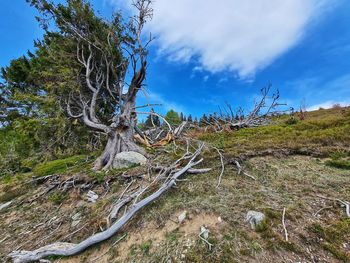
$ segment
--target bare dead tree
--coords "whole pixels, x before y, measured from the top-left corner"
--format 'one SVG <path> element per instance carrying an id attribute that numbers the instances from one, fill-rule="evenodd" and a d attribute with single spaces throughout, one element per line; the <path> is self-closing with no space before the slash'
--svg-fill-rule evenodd
<path id="1" fill-rule="evenodd" d="M 78 59 L 86 69 L 86 82 L 91 92 L 91 99 L 88 101 L 80 100 L 83 107 L 82 111 L 84 123 L 90 127 L 106 133 L 108 137 L 108 140 L 104 151 L 97 159 L 94 165 L 94 169 L 98 170 L 102 168 L 107 169 L 111 166 L 116 154 L 125 151 L 136 151 L 144 154 L 143 149 L 136 145 L 134 141 L 134 132 L 136 125 L 136 98 L 138 91 L 142 89 L 144 81 L 146 77 L 147 55 L 147 45 L 152 39 L 151 35 L 148 42 L 144 44 L 141 39 L 141 35 L 145 24 L 152 16 L 151 0 L 138 0 L 133 3 L 134 7 L 138 10 L 138 14 L 133 17 L 129 26 L 129 36 L 133 40 L 128 42 L 122 48 L 128 55 L 128 61 L 123 61 L 118 65 L 114 65 L 114 61 L 110 60 L 108 54 L 103 54 L 103 59 L 98 63 L 91 49 L 96 49 L 90 43 L 88 50 L 81 50 L 78 45 L 77 53 Z M 108 126 L 101 123 L 96 116 L 96 102 L 103 87 L 116 101 L 116 112 L 111 122 Z M 132 76 L 130 84 L 126 84 L 125 80 L 126 70 L 131 67 Z M 114 76 L 115 82 L 111 84 L 108 78 L 111 74 Z M 93 75 L 96 80 L 91 80 Z M 108 38 L 106 43 L 110 43 Z M 104 73 L 101 68 L 105 68 Z M 95 74 L 90 73 L 95 70 Z M 123 89 L 127 89 L 125 93 Z M 89 58 L 85 59 L 86 55 Z"/>
<path id="2" fill-rule="evenodd" d="M 208 126 L 212 126 L 215 131 L 221 131 L 225 129 L 235 129 L 247 127 L 251 127 L 263 125 L 269 123 L 268 117 L 275 113 L 277 106 L 286 105 L 278 102 L 280 96 L 278 90 L 270 96 L 270 93 L 272 85 L 270 84 L 265 87 L 261 89 L 261 98 L 255 103 L 252 111 L 251 111 L 245 116 L 242 108 L 238 108 L 235 115 L 233 110 L 230 104 L 226 102 L 224 107 L 219 107 L 219 112 L 212 114 L 207 122 Z"/>
<path id="3" fill-rule="evenodd" d="M 152 0 L 134 0 L 132 4 L 137 12 L 126 24 L 120 14 L 116 14 L 110 22 L 96 16 L 88 2 L 77 0 L 68 0 L 66 5 L 54 3 L 48 0 L 27 0 L 42 13 L 41 22 L 45 24 L 53 20 L 67 46 L 65 56 L 71 58 L 75 56 L 76 63 L 81 66 L 77 79 L 77 88 L 68 87 L 69 93 L 67 90 L 61 91 L 64 95 L 61 103 L 70 117 L 80 119 L 89 129 L 107 136 L 107 141 L 104 150 L 94 163 L 94 170 L 107 169 L 112 165 L 116 153 L 126 151 L 134 151 L 145 154 L 144 150 L 135 143 L 134 137 L 137 120 L 136 105 L 136 98 L 138 93 L 144 86 L 146 76 L 147 64 L 148 46 L 153 39 L 152 35 L 145 37 L 143 33 L 145 25 L 153 17 Z M 48 26 L 44 27 L 48 31 Z"/>

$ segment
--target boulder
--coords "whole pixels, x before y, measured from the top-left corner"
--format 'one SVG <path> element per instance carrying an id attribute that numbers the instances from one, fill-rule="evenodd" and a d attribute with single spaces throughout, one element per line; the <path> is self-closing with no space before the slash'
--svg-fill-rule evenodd
<path id="1" fill-rule="evenodd" d="M 265 215 L 263 213 L 255 211 L 248 211 L 247 215 L 246 216 L 246 221 L 250 223 L 252 229 L 255 229 L 257 225 L 258 225 L 265 219 Z"/>
<path id="2" fill-rule="evenodd" d="M 117 154 L 113 162 L 113 168 L 119 169 L 122 168 L 126 168 L 131 167 L 137 165 L 142 165 L 146 164 L 147 160 L 147 158 L 141 154 L 136 152 L 130 151 L 128 152 L 122 152 Z"/>

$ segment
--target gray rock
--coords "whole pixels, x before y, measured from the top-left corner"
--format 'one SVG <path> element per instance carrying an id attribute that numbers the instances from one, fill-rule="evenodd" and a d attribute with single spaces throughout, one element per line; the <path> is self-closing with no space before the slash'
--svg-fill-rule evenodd
<path id="1" fill-rule="evenodd" d="M 127 168 L 136 165 L 142 165 L 146 164 L 147 160 L 146 157 L 139 153 L 131 151 L 127 152 L 124 152 L 118 153 L 115 157 L 113 164 L 113 168 L 119 169 L 122 168 Z"/>
<path id="2" fill-rule="evenodd" d="M 71 224 L 71 227 L 75 228 L 73 227 L 75 227 L 80 223 L 81 219 L 81 213 L 77 212 L 79 213 L 75 213 L 72 217 L 72 221 L 73 220 Z"/>
<path id="3" fill-rule="evenodd" d="M 258 225 L 265 219 L 265 215 L 263 213 L 255 211 L 248 211 L 247 215 L 246 216 L 246 221 L 250 223 L 252 229 L 255 229 L 257 225 Z"/>
<path id="4" fill-rule="evenodd" d="M 89 190 L 87 194 L 87 200 L 90 202 L 95 203 L 98 198 L 98 195 L 94 192 L 90 190 Z"/>
<path id="5" fill-rule="evenodd" d="M 178 217 L 178 221 L 180 224 L 183 223 L 186 218 L 187 214 L 187 211 L 183 211 Z"/>

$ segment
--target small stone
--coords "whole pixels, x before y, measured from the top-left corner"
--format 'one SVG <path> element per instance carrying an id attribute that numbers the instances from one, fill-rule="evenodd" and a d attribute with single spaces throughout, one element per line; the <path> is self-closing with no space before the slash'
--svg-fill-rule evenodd
<path id="1" fill-rule="evenodd" d="M 80 218 L 81 214 L 79 212 L 75 214 L 71 217 L 73 218 L 71 219 L 76 220 Z"/>
<path id="2" fill-rule="evenodd" d="M 94 192 L 90 190 L 89 190 L 87 194 L 87 200 L 90 202 L 95 203 L 98 198 L 98 195 Z"/>
<path id="3" fill-rule="evenodd" d="M 180 224 L 183 223 L 186 218 L 187 214 L 187 211 L 183 211 L 178 217 L 178 221 Z"/>
<path id="4" fill-rule="evenodd" d="M 79 213 L 75 213 L 72 217 L 72 221 L 73 220 L 71 224 L 71 227 L 75 227 L 80 223 L 81 219 L 81 213 L 77 212 Z"/>
<path id="5" fill-rule="evenodd" d="M 76 220 L 78 221 L 73 221 L 71 224 L 72 229 L 73 228 L 77 226 L 78 224 L 79 226 L 80 220 Z"/>
<path id="6" fill-rule="evenodd" d="M 218 222 L 221 223 L 223 222 L 222 218 L 219 216 L 218 218 Z"/>
<path id="7" fill-rule="evenodd" d="M 263 213 L 255 211 L 248 211 L 247 215 L 246 216 L 246 221 L 250 223 L 252 229 L 255 229 L 257 225 L 258 225 L 265 219 L 265 215 Z"/>

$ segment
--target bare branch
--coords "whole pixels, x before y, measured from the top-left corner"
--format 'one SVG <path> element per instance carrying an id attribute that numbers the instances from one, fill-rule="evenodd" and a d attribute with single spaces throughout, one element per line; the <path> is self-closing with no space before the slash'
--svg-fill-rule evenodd
<path id="1" fill-rule="evenodd" d="M 282 223 L 285 235 L 285 241 L 288 242 L 288 234 L 285 223 L 285 218 L 286 208 L 283 208 L 282 221 Z"/>
<path id="2" fill-rule="evenodd" d="M 202 143 L 185 166 L 180 170 L 174 173 L 154 192 L 141 200 L 130 207 L 111 227 L 106 230 L 91 236 L 77 244 L 60 242 L 54 243 L 40 248 L 33 251 L 27 251 L 23 250 L 10 252 L 9 256 L 17 263 L 32 262 L 52 255 L 61 256 L 69 256 L 77 254 L 83 251 L 87 248 L 93 245 L 108 239 L 121 229 L 137 212 L 147 205 L 155 200 L 165 192 L 175 185 L 177 180 L 190 169 L 201 162 L 203 159 L 196 161 L 194 160 L 198 157 L 202 150 L 204 145 Z"/>

